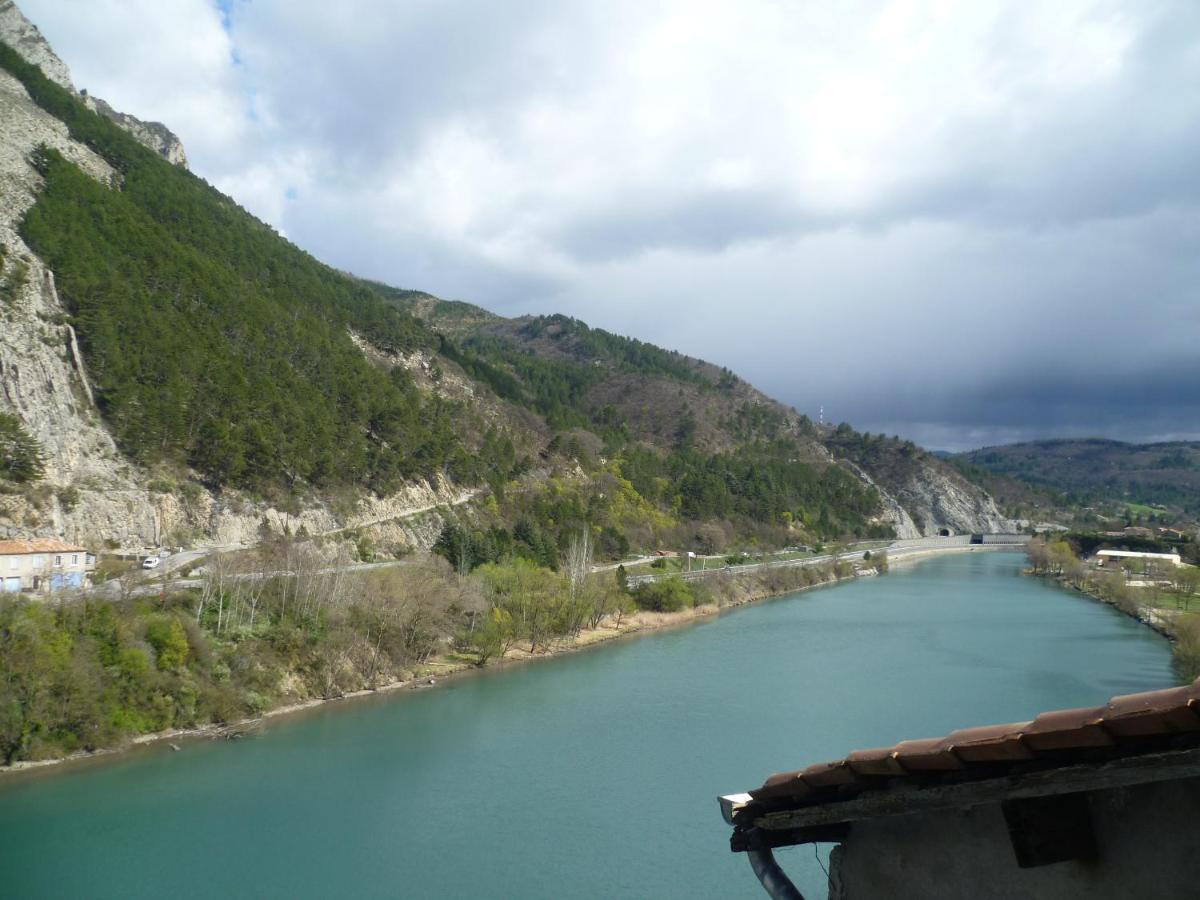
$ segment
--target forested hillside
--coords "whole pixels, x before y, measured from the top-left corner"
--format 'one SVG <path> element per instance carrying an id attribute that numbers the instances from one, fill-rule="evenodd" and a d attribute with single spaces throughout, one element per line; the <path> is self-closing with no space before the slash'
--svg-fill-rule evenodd
<path id="1" fill-rule="evenodd" d="M 1134 444 L 1102 439 L 1065 439 L 1039 441 L 985 448 L 956 455 L 955 459 L 1038 487 L 1062 492 L 1068 501 L 1078 504 L 1109 502 L 1139 505 L 1158 505 L 1193 516 L 1200 514 L 1200 442 L 1174 442 Z"/>
<path id="2" fill-rule="evenodd" d="M 82 349 L 100 413 L 125 456 L 146 469 L 169 474 L 163 485 L 198 483 L 212 493 L 234 490 L 289 509 L 356 496 L 384 497 L 411 482 L 487 487 L 492 500 L 473 512 L 477 564 L 514 552 L 551 562 L 581 524 L 593 528 L 601 553 L 612 556 L 661 545 L 774 546 L 847 537 L 877 537 L 938 526 L 936 509 L 902 511 L 859 472 L 867 472 L 880 486 L 957 478 L 932 458 L 910 466 L 903 454 L 848 454 L 848 425 L 835 434 L 777 403 L 722 368 L 560 315 L 504 319 L 473 305 L 355 278 L 318 262 L 191 173 L 166 162 L 1 44 L 0 65 L 20 80 L 32 98 L 116 170 L 112 185 L 95 180 L 56 150 L 40 147 L 30 159 L 44 183 L 20 225 L 21 238 L 56 275 L 58 292 Z M 987 514 L 957 527 L 990 529 L 997 517 Z M 986 508 L 981 494 L 965 515 Z"/>
<path id="3" fill-rule="evenodd" d="M 22 237 L 56 273 L 59 291 L 82 341 L 100 406 L 121 448 L 144 464 L 168 461 L 190 466 L 211 484 L 261 489 L 303 481 L 319 486 L 351 482 L 383 493 L 404 479 L 445 471 L 464 481 L 479 477 L 444 410 L 429 410 L 401 368 L 385 374 L 369 365 L 349 337 L 350 328 L 394 353 L 432 344 L 436 339 L 415 319 L 378 300 L 370 290 L 301 252 L 199 179 L 165 161 L 0 45 L 0 64 L 21 79 L 35 100 L 67 124 L 73 137 L 98 151 L 120 174 L 120 185 L 102 186 L 54 151 L 43 151 L 34 162 L 45 181 L 44 190 L 22 225 Z"/>
<path id="4" fill-rule="evenodd" d="M 265 494 L 351 485 L 383 495 L 406 479 L 445 476 L 458 483 L 502 482 L 518 469 L 511 441 L 473 418 L 471 410 L 438 391 L 421 391 L 404 365 L 372 366 L 352 340 L 354 333 L 387 359 L 423 352 L 455 367 L 498 398 L 528 409 L 558 434 L 547 450 L 595 470 L 604 456 L 636 478 L 642 500 L 687 519 L 744 518 L 774 525 L 802 522 L 823 534 L 880 532 L 867 521 L 878 505 L 872 490 L 839 471 L 821 479 L 817 469 L 795 462 L 797 447 L 758 439 L 779 437 L 747 424 L 754 415 L 748 407 L 730 422 L 734 438 L 720 442 L 729 457 L 696 452 L 696 413 L 643 392 L 637 402 L 656 406 L 660 454 L 637 448 L 641 435 L 613 405 L 594 402 L 596 390 L 618 376 L 679 384 L 700 395 L 728 392 L 737 380 L 681 355 L 560 317 L 522 321 L 514 335 L 438 333 L 402 307 L 424 298 L 420 311 L 483 324 L 502 322 L 469 306 L 363 282 L 328 268 L 289 243 L 196 177 L 149 151 L 1 45 L 0 64 L 22 81 L 36 102 L 68 125 L 72 136 L 101 154 L 120 175 L 119 185 L 99 184 L 54 150 L 41 150 L 34 161 L 45 187 L 20 227 L 23 239 L 56 273 L 59 291 L 80 339 L 101 411 L 123 450 L 142 465 L 166 464 L 193 471 L 213 488 L 237 487 Z"/>

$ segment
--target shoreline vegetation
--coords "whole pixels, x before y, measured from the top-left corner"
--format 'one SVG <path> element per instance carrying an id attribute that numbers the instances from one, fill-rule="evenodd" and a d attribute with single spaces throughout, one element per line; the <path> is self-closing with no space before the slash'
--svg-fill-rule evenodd
<path id="1" fill-rule="evenodd" d="M 234 577 L 234 560 L 216 564 L 203 589 L 160 598 L 64 602 L 8 601 L 0 606 L 0 634 L 8 637 L 0 661 L 0 749 L 9 755 L 0 761 L 0 776 L 119 754 L 140 746 L 200 738 L 238 737 L 268 720 L 299 713 L 331 702 L 428 687 L 447 678 L 581 651 L 619 639 L 708 620 L 731 608 L 856 577 L 849 561 L 805 567 L 716 572 L 699 584 L 672 577 L 631 590 L 622 588 L 623 570 L 578 578 L 525 564 L 483 567 L 468 579 L 435 558 L 408 567 L 368 574 L 336 587 L 357 594 L 348 615 L 327 614 L 323 620 L 351 622 L 352 634 L 309 640 L 309 656 L 299 652 L 277 672 L 265 672 L 263 637 L 296 641 L 293 623 L 272 619 L 283 608 L 315 604 L 315 594 L 331 594 L 339 576 L 310 563 L 315 575 L 255 583 Z M 448 591 L 454 594 L 443 613 L 469 623 L 464 634 L 439 634 L 432 613 Z M 230 665 L 240 654 L 243 670 L 239 685 L 255 707 L 233 706 Z M 270 698 L 247 688 L 271 676 L 279 692 Z M 165 727 L 154 727 L 154 712 L 171 716 Z M 96 742 L 71 746 L 91 729 Z M 879 554 L 875 565 L 886 572 L 886 554 Z M 386 598 L 406 596 L 400 608 Z M 420 641 L 425 652 L 407 655 Z M 333 653 L 314 652 L 330 643 Z"/>
<path id="2" fill-rule="evenodd" d="M 509 646 L 502 656 L 491 660 L 491 666 L 480 665 L 478 659 L 454 650 L 432 656 L 413 670 L 370 687 L 361 687 L 332 695 L 284 701 L 257 714 L 225 721 L 167 728 L 129 736 L 113 745 L 86 749 L 40 759 L 26 759 L 0 765 L 0 777 L 36 772 L 60 765 L 112 759 L 144 746 L 166 744 L 177 750 L 176 742 L 240 737 L 261 727 L 268 721 L 298 715 L 332 703 L 376 697 L 402 690 L 421 690 L 457 678 L 601 647 L 616 640 L 636 637 L 711 620 L 724 612 L 771 598 L 838 583 L 856 577 L 847 560 L 837 572 L 832 565 L 751 571 L 714 570 L 707 578 L 707 601 L 671 611 L 635 610 L 601 620 L 596 624 L 532 652 L 528 643 Z M 866 575 L 886 572 L 890 566 L 914 563 L 931 556 L 968 552 L 1005 550 L 1009 547 L 935 547 L 888 560 L 887 553 L 875 554 L 877 568 L 865 569 Z"/>
<path id="3" fill-rule="evenodd" d="M 298 715 L 332 703 L 376 697 L 402 690 L 420 690 L 458 678 L 601 647 L 619 639 L 631 638 L 711 620 L 726 611 L 787 594 L 837 584 L 861 575 L 885 574 L 891 566 L 909 564 L 937 555 L 1004 550 L 1008 547 L 933 547 L 889 559 L 887 553 L 874 553 L 875 566 L 855 573 L 848 559 L 839 564 L 749 571 L 715 570 L 705 578 L 698 601 L 672 610 L 625 608 L 573 633 L 534 647 L 531 642 L 512 642 L 500 655 L 486 659 L 452 648 L 430 656 L 414 668 L 391 677 L 381 677 L 373 686 L 360 686 L 327 695 L 285 699 L 254 714 L 146 731 L 124 737 L 108 745 L 83 748 L 41 758 L 13 760 L 0 765 L 0 779 L 74 763 L 112 759 L 139 748 L 164 744 L 179 750 L 177 743 L 206 739 L 238 738 L 261 727 L 268 721 Z M 682 581 L 667 579 L 676 594 Z M 436 571 L 436 577 L 445 579 L 448 575 L 443 566 Z M 227 570 L 220 577 L 229 578 L 233 573 Z M 203 591 L 198 604 L 204 605 Z"/>
<path id="4" fill-rule="evenodd" d="M 654 605 L 672 606 L 671 597 L 679 604 L 673 608 L 650 608 L 630 602 L 569 634 L 542 641 L 509 641 L 490 655 L 471 652 L 461 644 L 429 655 L 407 670 L 388 672 L 378 666 L 374 684 L 355 684 L 328 694 L 280 697 L 276 702 L 240 715 L 226 715 L 125 734 L 109 743 L 0 763 L 0 777 L 117 756 L 153 744 L 174 744 L 199 739 L 239 738 L 272 720 L 300 714 L 326 704 L 388 694 L 393 691 L 424 689 L 451 678 L 523 664 L 603 646 L 609 642 L 711 620 L 725 611 L 811 588 L 826 587 L 860 575 L 884 574 L 891 567 L 949 553 L 1008 550 L 1007 547 L 935 547 L 889 559 L 886 552 L 874 554 L 874 566 L 856 573 L 850 562 L 748 571 L 715 570 L 699 584 L 667 577 Z M 222 559 L 213 567 L 204 590 L 156 600 L 91 601 L 92 611 L 106 610 L 113 604 L 135 605 L 154 624 L 173 608 L 186 611 L 190 602 L 204 612 L 223 582 L 236 583 L 236 560 Z M 461 580 L 438 559 L 411 566 L 415 573 L 406 575 L 408 582 Z M 36 607 L 43 616 L 65 612 L 66 604 L 50 607 L 23 601 L 24 608 Z M 174 650 L 158 649 L 158 661 L 166 653 L 168 665 L 177 664 L 183 647 L 177 643 Z M 12 601 L 0 608 L 0 630 L 11 624 Z M 589 577 L 591 581 L 620 583 L 620 574 L 604 572 Z M 150 624 L 147 635 L 159 642 L 148 649 L 166 646 Z M 8 670 L 8 686 L 13 686 L 11 657 L 0 661 Z M 292 670 L 284 679 L 289 685 L 298 686 L 299 674 Z M 198 628 L 184 628 L 186 640 L 196 641 Z M 0 719 L 0 727 L 13 725 L 10 705 L 7 721 Z M 217 619 L 234 616 L 217 608 Z"/>
<path id="5" fill-rule="evenodd" d="M 603 623 L 535 654 L 523 647 L 514 647 L 486 668 L 454 653 L 429 659 L 419 674 L 334 696 L 314 698 L 269 709 L 258 716 L 228 723 L 211 723 L 191 728 L 173 729 L 138 735 L 117 746 L 76 752 L 67 756 L 0 765 L 0 776 L 34 771 L 54 766 L 122 755 L 139 747 L 179 740 L 238 738 L 256 730 L 270 720 L 285 719 L 336 703 L 377 697 L 402 690 L 417 691 L 442 684 L 447 680 L 506 670 L 510 667 L 554 659 L 565 655 L 602 647 L 620 639 L 632 638 L 706 621 L 720 616 L 723 612 L 775 597 L 839 583 L 841 579 L 831 578 L 803 586 L 786 588 L 772 593 L 754 594 L 722 606 L 710 604 L 669 613 L 638 612 L 626 617 L 619 626 Z"/>
<path id="6" fill-rule="evenodd" d="M 1179 566 L 1142 562 L 1142 571 L 1133 571 L 1136 560 L 1117 570 L 1098 570 L 1090 567 L 1076 555 L 1074 549 L 1066 540 L 1048 541 L 1042 539 L 1031 542 L 1027 550 L 1030 567 L 1027 574 L 1051 579 L 1063 586 L 1110 606 L 1166 637 L 1172 644 L 1172 662 L 1181 683 L 1189 683 L 1200 676 L 1200 598 L 1196 591 L 1200 577 L 1200 570 L 1193 566 Z"/>
<path id="7" fill-rule="evenodd" d="M 177 743 L 205 739 L 239 738 L 262 727 L 267 722 L 301 714 L 332 703 L 376 697 L 402 690 L 420 690 L 463 677 L 601 647 L 619 639 L 631 638 L 711 620 L 724 612 L 775 597 L 840 583 L 862 575 L 885 574 L 891 566 L 911 564 L 932 556 L 970 552 L 1004 551 L 1012 548 L 968 546 L 925 549 L 889 559 L 887 553 L 874 553 L 875 566 L 855 573 L 848 558 L 840 563 L 806 567 L 765 569 L 746 572 L 715 570 L 705 579 L 697 602 L 674 609 L 627 608 L 569 634 L 536 646 L 528 641 L 510 643 L 501 654 L 486 659 L 452 648 L 428 657 L 419 665 L 394 677 L 381 678 L 372 686 L 361 686 L 326 695 L 284 700 L 251 715 L 152 730 L 125 736 L 114 743 L 36 759 L 19 759 L 0 765 L 0 778 L 39 771 L 67 764 L 114 758 L 138 748 L 164 744 L 179 750 Z M 673 593 L 687 585 L 677 579 L 666 579 Z"/>

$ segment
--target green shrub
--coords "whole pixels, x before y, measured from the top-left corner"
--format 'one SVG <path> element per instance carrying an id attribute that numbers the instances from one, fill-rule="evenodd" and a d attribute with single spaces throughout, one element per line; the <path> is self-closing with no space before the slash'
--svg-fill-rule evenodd
<path id="1" fill-rule="evenodd" d="M 177 618 L 159 617 L 149 621 L 146 630 L 146 639 L 155 650 L 158 669 L 173 671 L 181 669 L 187 661 L 190 649 L 187 632 Z"/>
<path id="2" fill-rule="evenodd" d="M 691 586 L 678 576 L 672 576 L 665 579 L 640 585 L 633 592 L 634 601 L 642 609 L 659 612 L 675 612 L 695 605 L 695 597 Z"/>

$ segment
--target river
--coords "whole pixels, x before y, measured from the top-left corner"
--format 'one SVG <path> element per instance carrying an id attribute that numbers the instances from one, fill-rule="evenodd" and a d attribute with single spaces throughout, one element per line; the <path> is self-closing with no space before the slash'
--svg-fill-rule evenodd
<path id="1" fill-rule="evenodd" d="M 959 727 L 1026 719 L 1042 710 L 1100 703 L 1111 695 L 1172 685 L 1168 642 L 1106 606 L 1021 574 L 1022 556 L 990 552 L 934 558 L 894 569 L 891 574 L 772 600 L 700 624 L 428 689 L 321 708 L 240 742 L 191 742 L 179 753 L 147 748 L 114 760 L 0 781 L 0 895 L 7 897 L 605 897 L 765 897 L 743 856 L 730 854 L 716 795 L 756 787 L 768 774 L 899 740 L 944 734 Z M 824 896 L 824 880 L 812 847 L 783 850 L 778 857 L 810 896 Z"/>

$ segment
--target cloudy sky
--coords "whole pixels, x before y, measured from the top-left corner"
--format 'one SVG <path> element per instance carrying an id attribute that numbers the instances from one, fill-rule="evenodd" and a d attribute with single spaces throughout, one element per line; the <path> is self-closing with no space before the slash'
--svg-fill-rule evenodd
<path id="1" fill-rule="evenodd" d="M 557 311 L 723 364 L 802 411 L 952 449 L 1051 435 L 1100 434 L 1127 439 L 1200 438 L 1200 10 L 1195 0 L 1107 2 L 788 2 L 673 0 L 450 2 L 443 0 L 19 0 L 72 69 L 76 84 L 143 118 L 163 120 L 183 138 L 194 170 L 325 261 L 363 275 L 474 302 L 505 315 Z"/>

